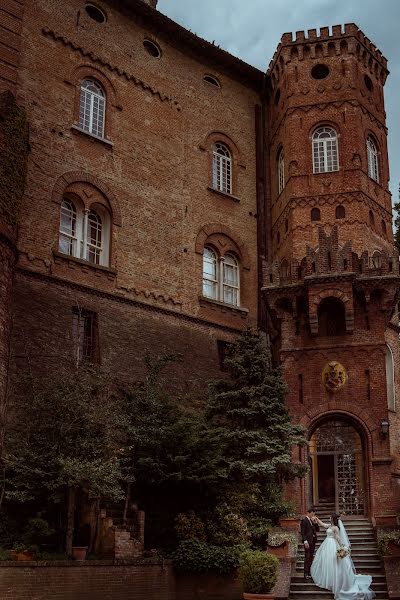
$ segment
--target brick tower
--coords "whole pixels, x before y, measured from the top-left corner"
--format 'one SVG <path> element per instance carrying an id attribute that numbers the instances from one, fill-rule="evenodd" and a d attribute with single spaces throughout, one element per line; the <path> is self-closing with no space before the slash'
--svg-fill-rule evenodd
<path id="1" fill-rule="evenodd" d="M 367 514 L 388 521 L 399 508 L 399 481 L 392 455 L 397 451 L 399 424 L 395 411 L 394 370 L 399 367 L 396 299 L 399 282 L 398 258 L 393 248 L 383 87 L 388 73 L 386 59 L 353 23 L 344 27 L 322 28 L 318 36 L 316 30 L 283 35 L 269 68 L 271 85 L 268 128 L 271 193 L 268 261 L 265 266 L 263 293 L 269 310 L 271 335 L 291 391 L 288 400 L 294 419 L 304 424 L 310 445 L 301 458 L 310 464 L 310 473 L 299 490 L 293 485 L 287 492 L 290 497 L 301 498 L 301 509 L 306 503 L 327 504 L 346 514 Z"/>

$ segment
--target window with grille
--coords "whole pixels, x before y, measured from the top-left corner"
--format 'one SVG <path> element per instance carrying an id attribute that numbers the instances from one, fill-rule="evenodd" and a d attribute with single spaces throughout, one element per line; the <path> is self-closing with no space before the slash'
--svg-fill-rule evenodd
<path id="1" fill-rule="evenodd" d="M 379 182 L 379 172 L 378 157 L 378 153 L 376 145 L 372 137 L 368 135 L 367 140 L 367 146 L 368 168 L 368 176 L 377 182 Z"/>
<path id="2" fill-rule="evenodd" d="M 210 247 L 205 246 L 203 256 L 203 297 L 210 298 L 231 305 L 236 306 L 240 306 L 240 291 L 239 264 L 235 256 L 231 254 L 226 254 L 221 260 L 215 251 Z"/>
<path id="3" fill-rule="evenodd" d="M 282 148 L 281 150 L 278 159 L 278 194 L 281 194 L 285 186 L 285 182 L 284 161 L 284 153 Z"/>
<path id="4" fill-rule="evenodd" d="M 333 128 L 324 126 L 319 128 L 314 132 L 312 140 L 313 164 L 313 173 L 321 173 L 337 171 L 339 169 L 337 135 Z"/>
<path id="5" fill-rule="evenodd" d="M 80 363 L 88 361 L 90 362 L 94 362 L 98 360 L 98 340 L 97 313 L 83 309 L 79 307 L 73 307 L 73 331 L 72 329 L 76 362 Z"/>
<path id="6" fill-rule="evenodd" d="M 104 137 L 106 99 L 105 94 L 101 86 L 95 81 L 90 79 L 86 79 L 81 82 L 80 95 L 80 102 L 79 125 L 83 130 L 99 137 Z"/>
<path id="7" fill-rule="evenodd" d="M 232 193 L 232 160 L 230 151 L 223 143 L 218 142 L 214 144 L 213 151 L 213 188 L 219 191 L 230 194 Z"/>

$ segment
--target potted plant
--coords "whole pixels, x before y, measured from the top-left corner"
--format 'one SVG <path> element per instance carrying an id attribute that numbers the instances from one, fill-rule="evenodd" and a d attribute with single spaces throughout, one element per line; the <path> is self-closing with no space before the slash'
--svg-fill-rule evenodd
<path id="1" fill-rule="evenodd" d="M 242 554 L 238 573 L 239 579 L 242 585 L 244 600 L 274 600 L 274 596 L 271 592 L 275 586 L 278 576 L 279 560 L 274 556 L 259 550 L 249 550 Z"/>
<path id="2" fill-rule="evenodd" d="M 31 545 L 24 543 L 19 542 L 14 544 L 13 548 L 10 552 L 10 557 L 12 561 L 30 561 L 34 560 L 34 555 L 38 550 L 38 546 Z"/>
<path id="3" fill-rule="evenodd" d="M 288 556 L 289 552 L 289 544 L 296 544 L 297 540 L 295 535 L 283 531 L 279 532 L 274 531 L 268 534 L 267 547 L 268 552 L 276 556 L 281 557 Z"/>
<path id="4" fill-rule="evenodd" d="M 388 532 L 383 534 L 379 537 L 378 546 L 379 553 L 383 556 L 393 556 L 400 557 L 400 530 Z"/>
<path id="5" fill-rule="evenodd" d="M 72 549 L 72 556 L 74 560 L 81 561 L 86 560 L 86 556 L 88 548 L 88 546 L 73 546 Z"/>

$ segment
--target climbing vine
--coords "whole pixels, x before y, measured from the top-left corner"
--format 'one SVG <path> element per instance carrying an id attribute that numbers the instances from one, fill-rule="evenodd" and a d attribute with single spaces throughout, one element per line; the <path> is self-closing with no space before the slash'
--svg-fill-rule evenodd
<path id="1" fill-rule="evenodd" d="M 25 112 L 22 108 L 17 105 L 14 97 L 11 92 L 7 91 L 0 95 L 0 218 L 12 227 L 17 226 L 20 207 L 25 187 L 27 171 L 27 166 L 29 130 Z"/>

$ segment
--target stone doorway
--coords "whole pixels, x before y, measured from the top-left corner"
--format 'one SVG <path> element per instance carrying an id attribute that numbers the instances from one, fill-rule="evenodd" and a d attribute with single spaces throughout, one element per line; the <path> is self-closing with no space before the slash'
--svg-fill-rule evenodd
<path id="1" fill-rule="evenodd" d="M 312 434 L 309 441 L 310 483 L 309 500 L 315 506 L 329 506 L 342 515 L 365 515 L 366 508 L 364 455 L 361 437 L 357 430 L 348 422 L 339 420 L 325 421 Z"/>

